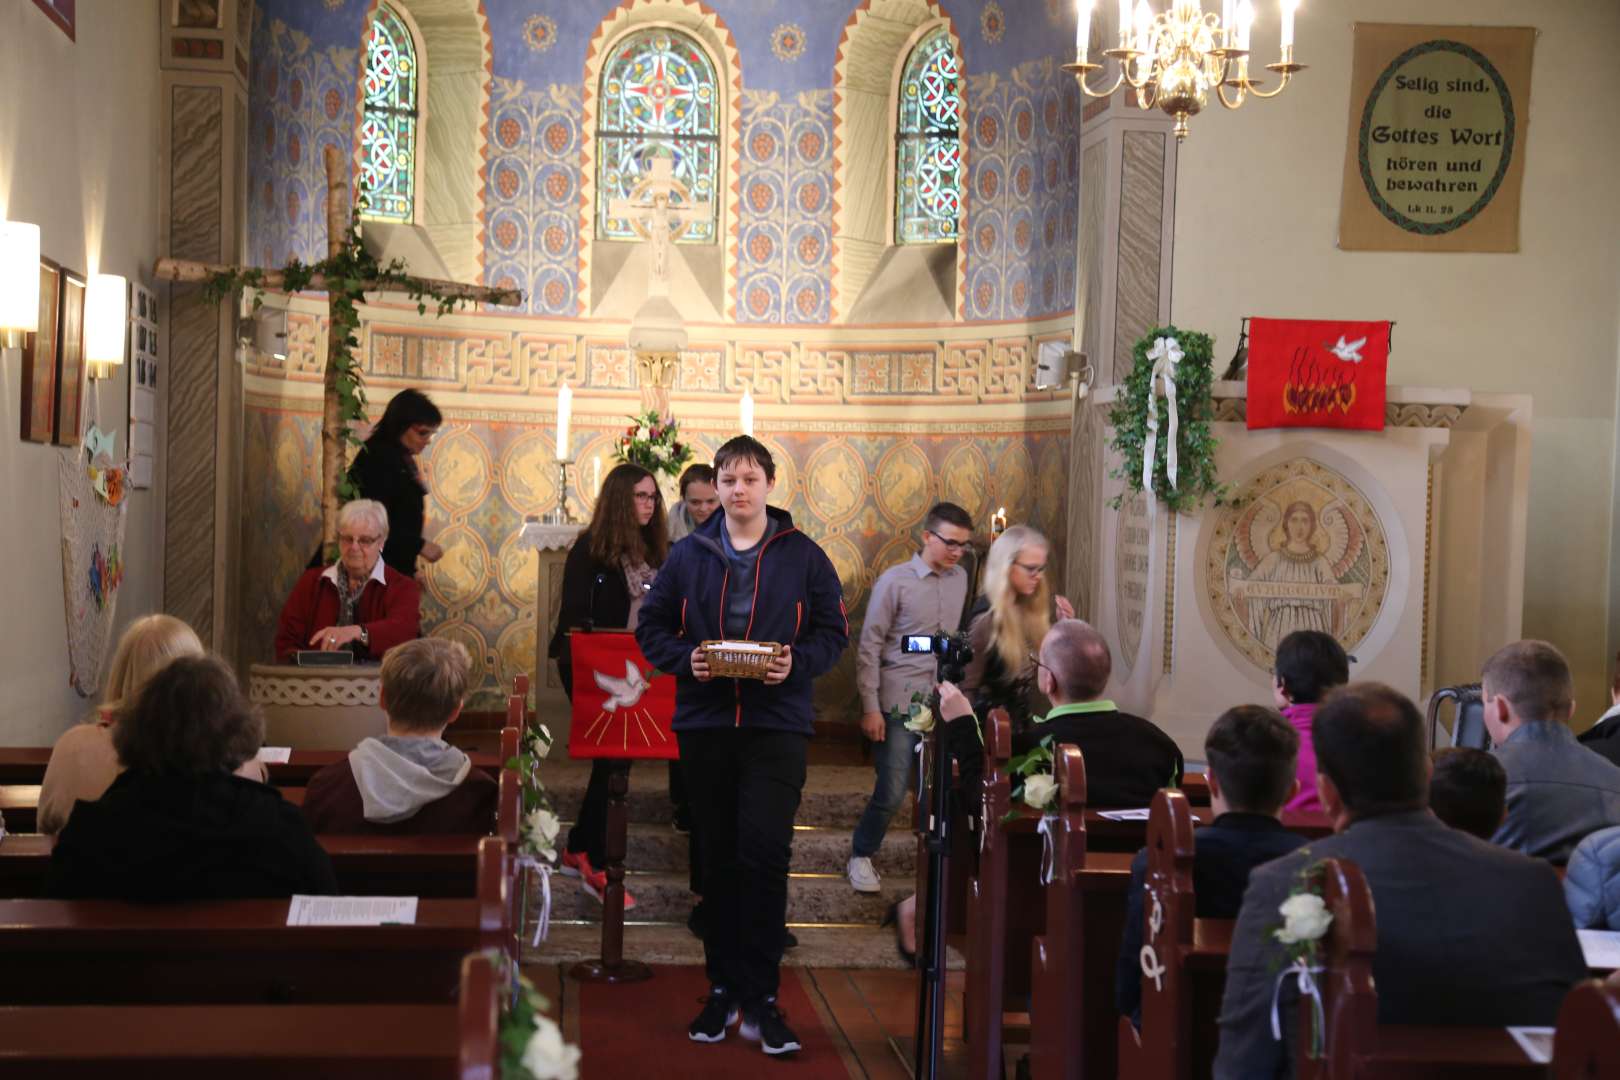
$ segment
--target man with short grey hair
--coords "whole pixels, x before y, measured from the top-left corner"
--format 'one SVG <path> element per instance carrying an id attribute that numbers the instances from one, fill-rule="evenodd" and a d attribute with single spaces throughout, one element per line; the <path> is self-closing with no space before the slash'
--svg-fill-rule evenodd
<path id="1" fill-rule="evenodd" d="M 1507 817 L 1493 838 L 1496 843 L 1563 865 L 1584 836 L 1606 826 L 1620 825 L 1620 768 L 1578 742 L 1567 725 L 1575 705 L 1571 672 L 1561 652 L 1545 641 L 1525 640 L 1504 646 L 1483 665 L 1482 688 L 1485 722 L 1496 748 L 1492 751 L 1507 773 Z"/>
<path id="2" fill-rule="evenodd" d="M 290 663 L 300 650 L 351 651 L 358 660 L 380 657 L 392 647 L 420 636 L 420 589 L 415 579 L 388 567 L 380 555 L 389 530 L 386 508 L 375 500 L 353 500 L 343 506 L 338 518 L 338 561 L 329 567 L 307 569 L 295 585 L 281 613 L 275 644 L 277 662 Z"/>

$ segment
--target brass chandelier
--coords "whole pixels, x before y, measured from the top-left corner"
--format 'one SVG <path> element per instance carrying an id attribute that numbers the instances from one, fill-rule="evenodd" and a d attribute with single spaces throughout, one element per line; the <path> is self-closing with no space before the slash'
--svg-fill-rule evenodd
<path id="1" fill-rule="evenodd" d="M 1131 0 L 1119 0 L 1119 47 L 1103 50 L 1101 56 L 1119 61 L 1119 73 L 1107 90 L 1094 90 L 1085 80 L 1104 65 L 1088 61 L 1092 0 L 1078 0 L 1077 61 L 1062 67 L 1074 73 L 1085 96 L 1107 98 L 1123 85 L 1131 87 L 1141 110 L 1157 107 L 1175 119 L 1174 133 L 1179 142 L 1188 135 L 1188 118 L 1204 109 L 1212 88 L 1223 106 L 1232 110 L 1241 106 L 1249 94 L 1262 98 L 1276 97 L 1287 86 L 1292 74 L 1305 68 L 1293 59 L 1294 14 L 1300 0 L 1281 0 L 1280 61 L 1264 66 L 1281 77 L 1278 86 L 1265 92 L 1249 76 L 1249 40 L 1255 12 L 1251 0 L 1222 0 L 1222 13 L 1203 12 L 1200 0 L 1175 0 L 1169 10 L 1155 15 L 1146 0 L 1137 0 L 1133 13 Z"/>

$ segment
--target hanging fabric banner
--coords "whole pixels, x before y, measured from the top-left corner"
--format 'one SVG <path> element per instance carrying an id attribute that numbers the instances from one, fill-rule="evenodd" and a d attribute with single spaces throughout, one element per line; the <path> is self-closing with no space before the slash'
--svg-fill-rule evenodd
<path id="1" fill-rule="evenodd" d="M 671 727 L 675 708 L 676 680 L 653 669 L 640 652 L 633 634 L 623 631 L 575 632 L 570 635 L 574 679 L 572 717 L 568 750 L 570 758 L 678 759 L 679 753 Z"/>
<path id="2" fill-rule="evenodd" d="M 1384 426 L 1391 322 L 1385 321 L 1306 320 L 1251 318 L 1249 328 L 1247 424 L 1249 430 L 1288 427 L 1308 427 L 1379 430 Z"/>

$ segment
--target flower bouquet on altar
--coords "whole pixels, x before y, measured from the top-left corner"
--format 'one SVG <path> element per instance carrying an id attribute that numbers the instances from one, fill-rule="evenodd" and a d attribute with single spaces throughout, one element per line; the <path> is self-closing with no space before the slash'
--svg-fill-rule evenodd
<path id="1" fill-rule="evenodd" d="M 671 415 L 661 415 L 657 410 L 650 410 L 643 414 L 631 416 L 632 423 L 620 439 L 614 455 L 616 460 L 636 465 L 659 477 L 677 478 L 693 456 L 692 448 L 679 440 L 679 425 Z"/>

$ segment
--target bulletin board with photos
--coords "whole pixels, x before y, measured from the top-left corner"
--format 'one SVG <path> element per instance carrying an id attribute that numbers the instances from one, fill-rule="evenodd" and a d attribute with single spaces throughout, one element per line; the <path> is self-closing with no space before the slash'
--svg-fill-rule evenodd
<path id="1" fill-rule="evenodd" d="M 128 338 L 129 362 L 129 482 L 131 487 L 144 489 L 152 486 L 155 467 L 156 444 L 157 394 L 160 383 L 160 323 L 158 294 L 138 283 L 133 283 L 129 309 L 131 323 Z"/>

